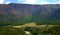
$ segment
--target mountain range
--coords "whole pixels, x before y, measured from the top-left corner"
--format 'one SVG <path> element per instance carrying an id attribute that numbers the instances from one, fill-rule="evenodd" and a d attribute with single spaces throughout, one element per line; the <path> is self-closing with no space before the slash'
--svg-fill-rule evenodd
<path id="1" fill-rule="evenodd" d="M 24 4 L 19 4 L 15 3 L 12 3 L 8 4 L 0 4 L 0 25 L 3 25 L 8 24 L 6 25 L 13 24 L 11 25 L 22 24 L 32 22 L 42 22 L 55 21 L 60 21 L 60 4 L 48 4 L 42 5 L 38 5 Z"/>

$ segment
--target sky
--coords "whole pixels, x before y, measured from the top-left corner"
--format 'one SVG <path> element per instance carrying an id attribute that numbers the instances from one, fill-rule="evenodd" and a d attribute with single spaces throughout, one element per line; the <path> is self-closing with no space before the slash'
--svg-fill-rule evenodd
<path id="1" fill-rule="evenodd" d="M 28 4 L 60 4 L 60 0 L 0 0 L 0 4 L 6 4 L 13 3 L 17 3 Z"/>

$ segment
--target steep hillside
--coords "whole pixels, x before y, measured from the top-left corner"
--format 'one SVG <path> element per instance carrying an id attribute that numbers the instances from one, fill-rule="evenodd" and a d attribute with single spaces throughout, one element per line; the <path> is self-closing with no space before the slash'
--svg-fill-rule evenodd
<path id="1" fill-rule="evenodd" d="M 4 24 L 8 25 L 12 24 L 10 25 L 17 25 L 31 22 L 38 22 L 36 23 L 43 21 L 41 22 L 46 21 L 46 22 L 51 21 L 60 21 L 60 4 L 55 4 L 41 5 L 36 5 L 24 4 L 20 4 L 13 3 L 9 4 L 0 4 L 0 25 L 6 25 Z"/>

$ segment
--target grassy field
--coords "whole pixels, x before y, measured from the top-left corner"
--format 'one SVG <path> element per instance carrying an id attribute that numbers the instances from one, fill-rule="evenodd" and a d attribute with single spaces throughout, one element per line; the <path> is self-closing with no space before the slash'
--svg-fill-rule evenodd
<path id="1" fill-rule="evenodd" d="M 28 26 L 29 24 L 20 25 L 23 26 L 24 27 L 20 27 L 21 26 L 18 27 L 17 25 L 16 27 L 10 26 L 0 26 L 0 35 L 60 35 L 60 25 L 34 25 L 33 23 L 33 26 Z M 27 31 L 31 33 L 29 34 L 28 34 L 24 31 Z M 25 25 L 25 28 L 24 26 Z"/>

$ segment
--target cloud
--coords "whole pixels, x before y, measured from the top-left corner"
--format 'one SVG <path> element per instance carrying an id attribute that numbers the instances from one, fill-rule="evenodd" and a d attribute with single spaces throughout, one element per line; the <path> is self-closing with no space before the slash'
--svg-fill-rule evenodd
<path id="1" fill-rule="evenodd" d="M 50 4 L 50 2 L 48 2 L 45 0 L 26 0 L 22 3 L 27 4 Z"/>
<path id="2" fill-rule="evenodd" d="M 12 2 L 13 3 L 14 2 L 14 3 L 23 3 L 23 4 L 39 4 L 39 5 L 43 5 L 43 4 L 60 4 L 60 0 L 15 0 L 15 1 L 12 1 L 12 0 L 8 0 L 8 1 L 6 0 L 7 2 L 4 3 L 8 4 Z M 4 0 L 0 0 L 0 3 L 3 3 L 4 2 Z M 15 1 L 16 1 L 16 2 Z"/>
<path id="3" fill-rule="evenodd" d="M 50 4 L 52 3 L 45 1 L 47 0 L 41 0 L 36 3 L 42 5 L 45 4 Z"/>
<path id="4" fill-rule="evenodd" d="M 8 4 L 12 2 L 8 1 L 4 4 Z"/>
<path id="5" fill-rule="evenodd" d="M 42 4 L 40 5 L 45 4 L 52 4 L 48 2 L 41 2 L 38 4 Z"/>
<path id="6" fill-rule="evenodd" d="M 4 2 L 4 0 L 0 0 L 0 4 L 3 4 Z"/>
<path id="7" fill-rule="evenodd" d="M 45 0 L 41 0 L 36 4 L 42 4 L 40 5 L 47 4 L 57 4 L 57 1 L 55 0 L 49 0 L 51 1 Z M 54 1 L 55 1 L 55 2 L 54 3 Z"/>
<path id="8" fill-rule="evenodd" d="M 60 4 L 60 0 L 59 2 L 56 3 Z"/>
<path id="9" fill-rule="evenodd" d="M 20 1 L 26 1 L 24 0 L 17 0 Z"/>
<path id="10" fill-rule="evenodd" d="M 37 3 L 42 5 L 45 4 L 57 4 L 57 2 L 54 3 L 50 2 L 45 2 L 47 1 L 43 2 Z"/>
<path id="11" fill-rule="evenodd" d="M 57 4 L 57 2 L 51 2 L 56 0 L 49 1 L 45 0 L 24 0 L 24 2 L 22 3 L 27 4 L 41 4 L 39 5 L 48 4 Z"/>
<path id="12" fill-rule="evenodd" d="M 27 4 L 34 4 L 38 1 L 36 0 L 26 0 L 22 3 Z"/>

